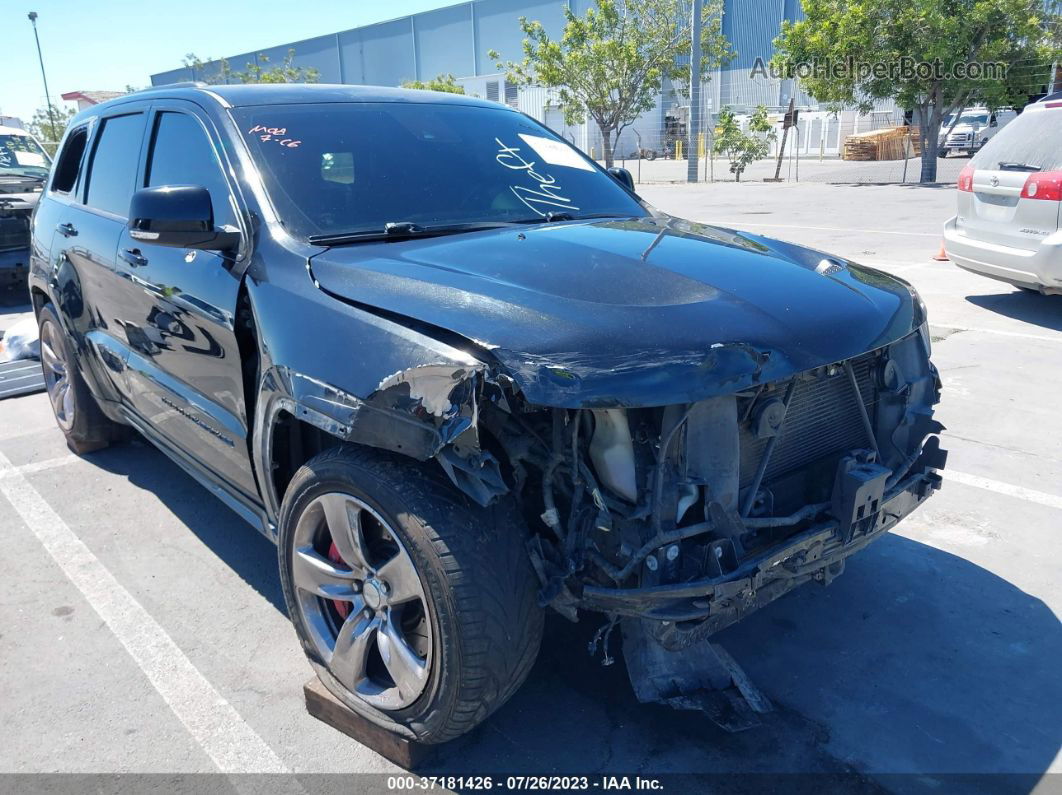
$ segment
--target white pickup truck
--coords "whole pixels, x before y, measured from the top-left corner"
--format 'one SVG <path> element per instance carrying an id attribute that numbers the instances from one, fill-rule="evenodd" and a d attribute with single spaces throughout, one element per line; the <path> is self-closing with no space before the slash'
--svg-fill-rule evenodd
<path id="1" fill-rule="evenodd" d="M 49 156 L 37 140 L 28 132 L 19 128 L 0 126 L 0 286 L 24 284 L 28 270 L 30 242 L 30 215 L 40 195 L 51 164 Z"/>
<path id="2" fill-rule="evenodd" d="M 938 153 L 939 157 L 946 157 L 950 152 L 973 154 L 978 151 L 1008 123 L 1016 117 L 1017 112 L 1011 109 L 991 111 L 984 107 L 974 107 L 960 111 L 956 122 L 956 114 L 950 114 L 943 122 L 941 128 L 941 136 Z"/>

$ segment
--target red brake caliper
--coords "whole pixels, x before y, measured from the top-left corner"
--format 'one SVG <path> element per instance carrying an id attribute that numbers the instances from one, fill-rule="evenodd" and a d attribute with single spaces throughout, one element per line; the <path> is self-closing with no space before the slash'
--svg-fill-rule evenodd
<path id="1" fill-rule="evenodd" d="M 331 542 L 328 552 L 328 559 L 335 563 L 339 563 L 350 568 L 342 558 L 335 543 Z M 346 619 L 351 607 L 351 603 L 338 600 L 331 601 L 341 618 Z"/>

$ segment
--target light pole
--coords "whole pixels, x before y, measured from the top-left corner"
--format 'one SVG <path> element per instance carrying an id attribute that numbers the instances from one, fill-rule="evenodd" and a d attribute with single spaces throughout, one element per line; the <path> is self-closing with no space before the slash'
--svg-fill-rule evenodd
<path id="1" fill-rule="evenodd" d="M 51 137 L 54 137 L 57 130 L 55 116 L 48 87 L 41 48 L 37 31 L 36 22 L 38 16 L 35 11 L 28 12 L 28 18 L 32 24 L 35 38 L 46 96 L 49 117 L 51 124 Z"/>
<path id="2" fill-rule="evenodd" d="M 691 35 L 692 39 L 690 71 L 690 108 L 688 124 L 687 181 L 693 183 L 698 181 L 698 141 L 700 129 L 701 101 L 701 33 L 702 29 L 701 0 L 693 0 L 692 4 Z"/>

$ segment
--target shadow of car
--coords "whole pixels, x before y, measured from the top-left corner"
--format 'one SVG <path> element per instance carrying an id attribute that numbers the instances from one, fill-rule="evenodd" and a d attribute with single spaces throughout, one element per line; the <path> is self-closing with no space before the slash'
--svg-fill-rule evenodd
<path id="1" fill-rule="evenodd" d="M 966 300 L 979 307 L 1013 319 L 1057 331 L 1062 331 L 1062 301 L 1058 296 L 1044 295 L 1028 290 L 1017 290 L 1013 292 L 966 296 Z"/>

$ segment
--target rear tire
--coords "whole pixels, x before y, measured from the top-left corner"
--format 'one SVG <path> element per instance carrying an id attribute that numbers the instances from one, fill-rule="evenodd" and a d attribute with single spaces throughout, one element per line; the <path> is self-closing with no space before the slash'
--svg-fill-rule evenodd
<path id="1" fill-rule="evenodd" d="M 521 520 L 507 501 L 484 509 L 472 503 L 428 465 L 373 450 L 343 445 L 315 456 L 296 473 L 286 490 L 281 511 L 279 544 L 280 574 L 287 607 L 303 649 L 324 685 L 349 708 L 390 731 L 428 743 L 446 742 L 472 729 L 506 701 L 524 681 L 536 657 L 543 629 L 543 613 L 537 602 L 537 582 L 525 548 L 525 533 Z"/>
<path id="2" fill-rule="evenodd" d="M 58 426 L 65 436 L 69 449 L 79 455 L 101 449 L 123 436 L 126 429 L 104 415 L 80 373 L 76 351 L 52 304 L 46 303 L 40 310 L 38 317 L 42 367 L 47 392 Z"/>

